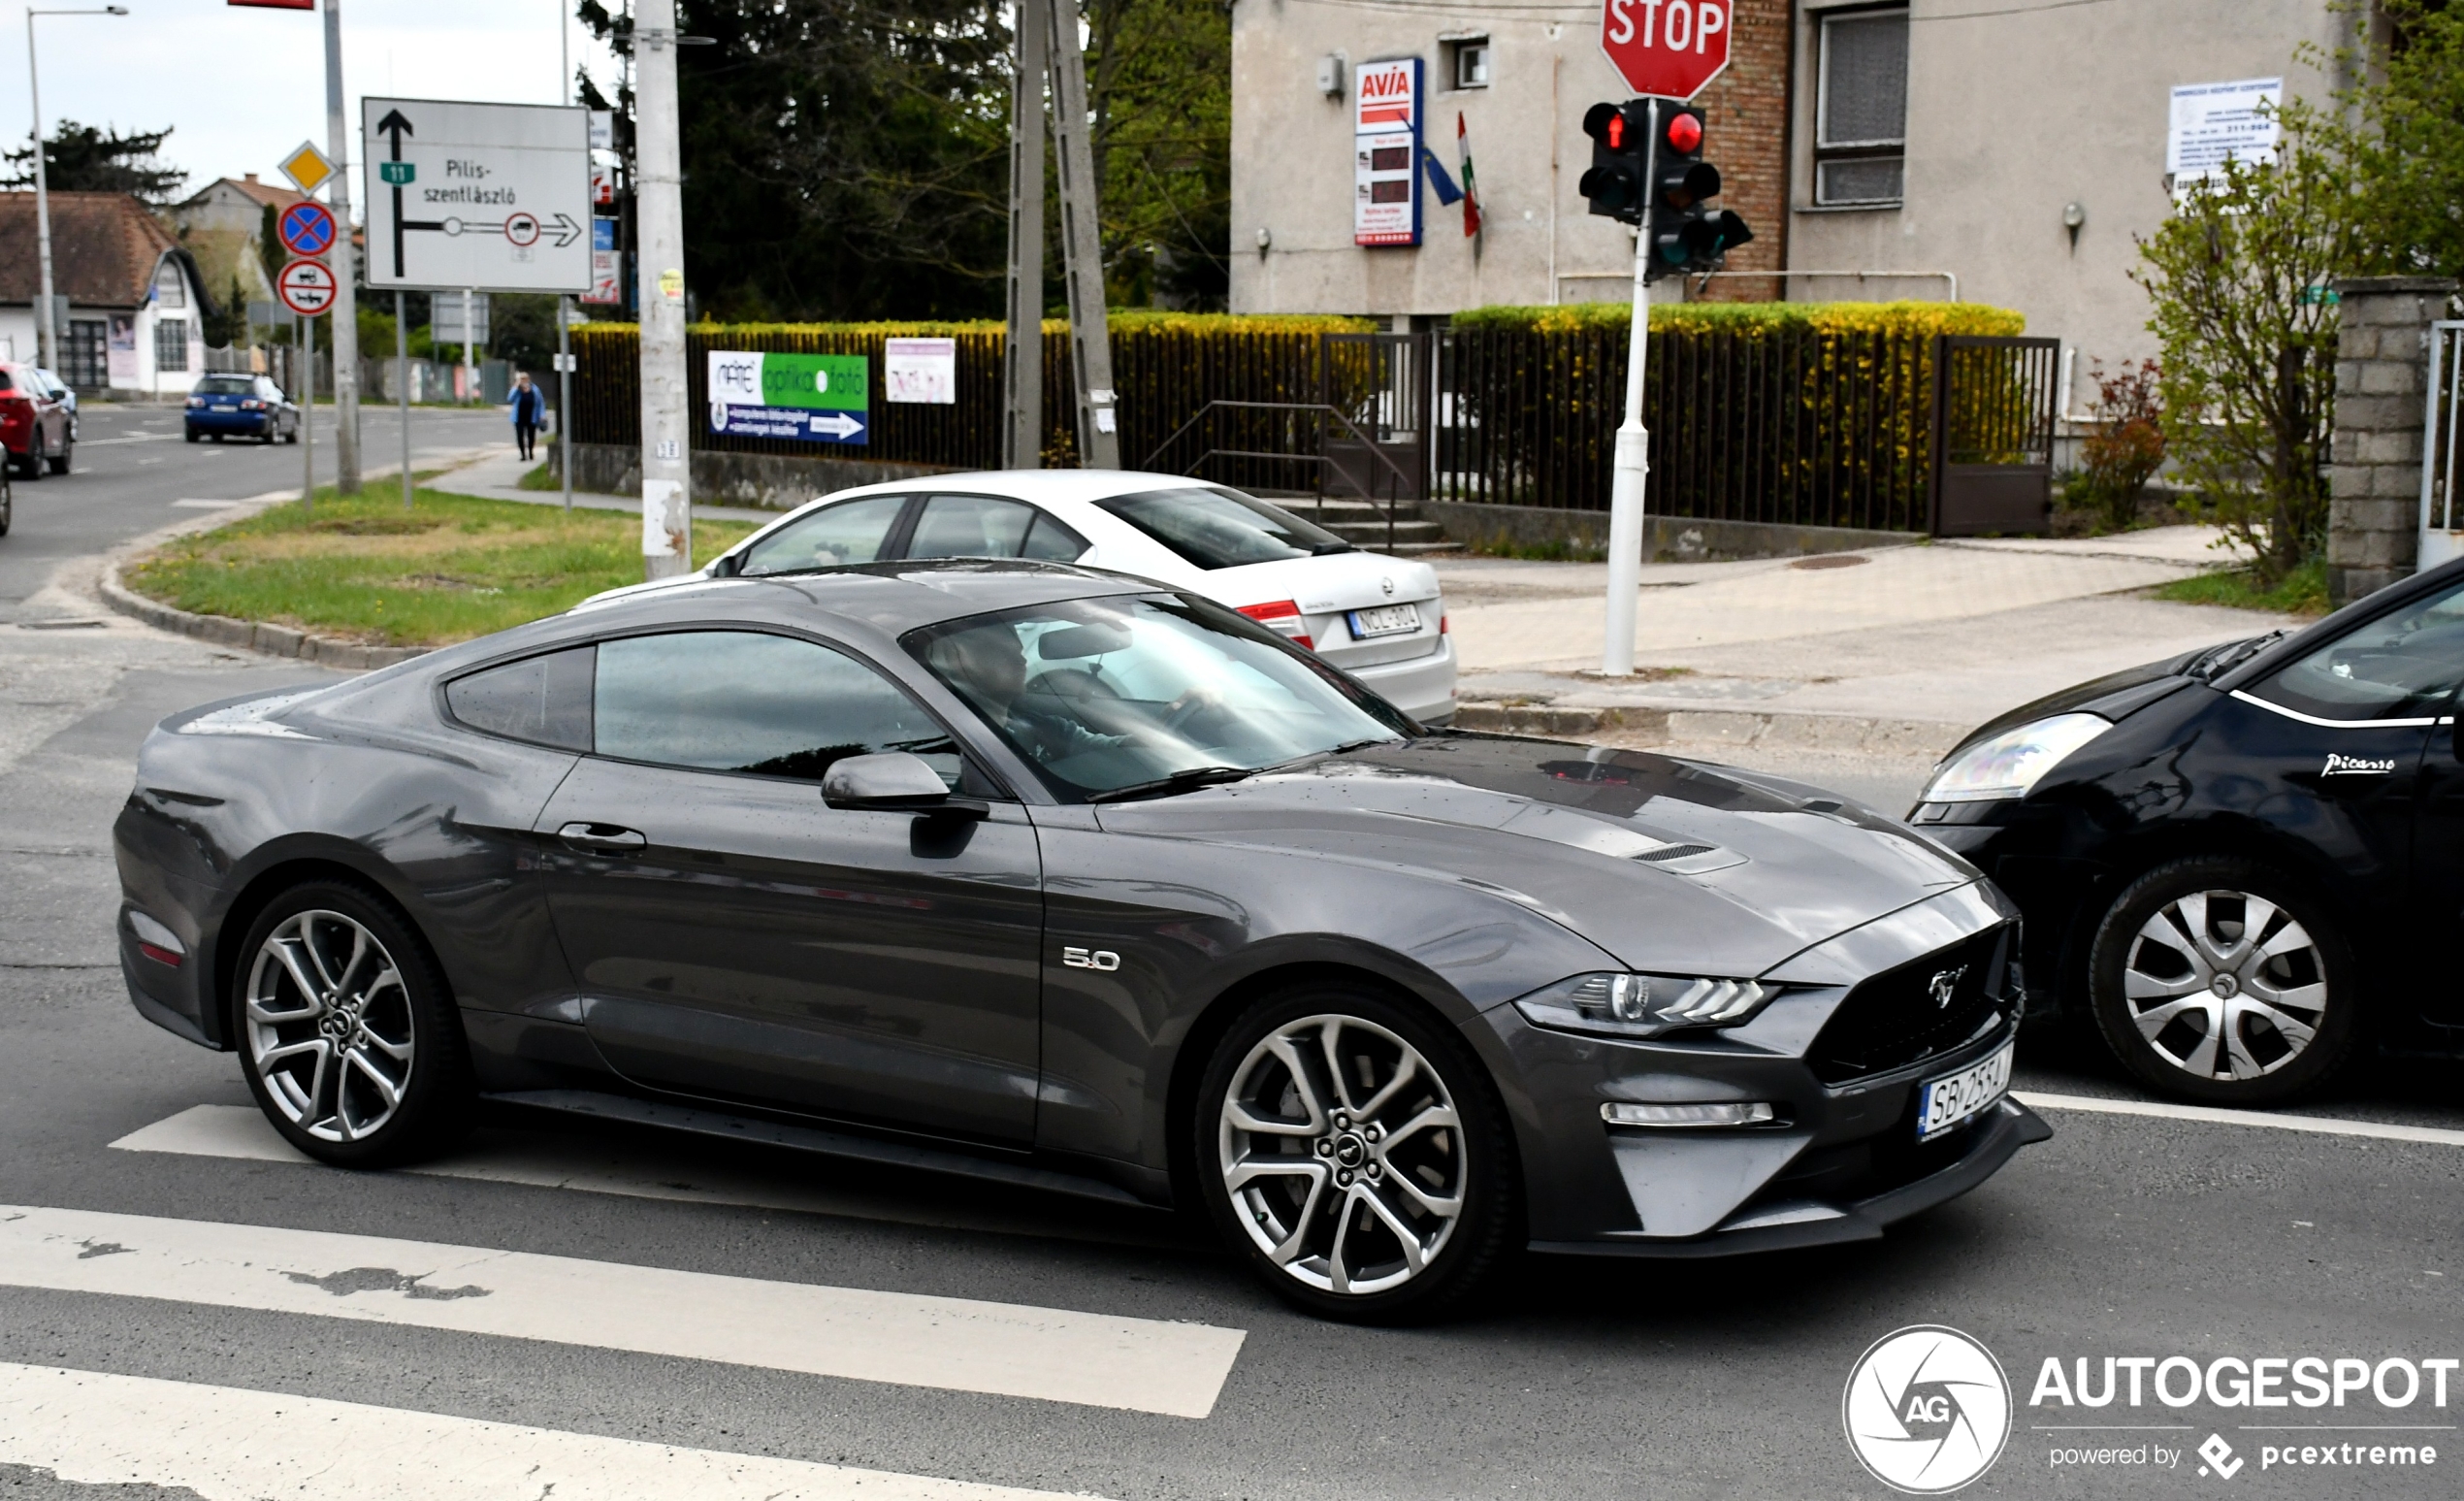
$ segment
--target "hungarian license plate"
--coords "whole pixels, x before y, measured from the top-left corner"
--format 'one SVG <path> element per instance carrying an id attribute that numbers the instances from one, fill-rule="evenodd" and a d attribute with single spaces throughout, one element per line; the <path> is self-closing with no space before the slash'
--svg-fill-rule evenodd
<path id="1" fill-rule="evenodd" d="M 2006 1044 L 1993 1055 L 1954 1074 L 1924 1083 L 1921 1089 L 1918 1110 L 1918 1135 L 1920 1142 L 1931 1140 L 1961 1126 L 2002 1098 L 2008 1090 L 2016 1043 Z"/>
<path id="2" fill-rule="evenodd" d="M 1356 639 L 1363 639 L 1412 632 L 1420 627 L 1420 614 L 1415 604 L 1387 605 L 1350 611 L 1348 616 L 1351 633 Z"/>

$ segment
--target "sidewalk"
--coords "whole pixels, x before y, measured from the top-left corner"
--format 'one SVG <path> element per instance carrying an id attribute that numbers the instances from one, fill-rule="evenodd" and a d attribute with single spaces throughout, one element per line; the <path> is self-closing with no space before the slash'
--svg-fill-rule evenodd
<path id="1" fill-rule="evenodd" d="M 1979 721 L 2075 682 L 2213 643 L 2290 625 L 2290 617 L 2149 600 L 2144 590 L 2224 564 L 2215 529 L 2184 526 L 2091 539 L 1977 539 L 1745 563 L 1650 564 L 1641 571 L 1635 678 L 1608 682 L 1596 674 L 1605 618 L 1605 566 L 1452 557 L 1436 562 L 1463 671 L 1460 724 L 1636 739 L 1815 748 L 1904 756 L 1940 754 Z"/>
<path id="2" fill-rule="evenodd" d="M 561 506 L 564 498 L 559 490 L 535 491 L 518 488 L 521 476 L 536 467 L 537 461 L 524 462 L 509 442 L 487 457 L 438 475 L 425 486 L 438 493 Z M 697 516 L 765 523 L 784 515 L 783 511 L 755 507 L 693 505 L 692 513 Z M 578 508 L 620 510 L 639 513 L 639 498 L 575 491 L 572 504 Z"/>

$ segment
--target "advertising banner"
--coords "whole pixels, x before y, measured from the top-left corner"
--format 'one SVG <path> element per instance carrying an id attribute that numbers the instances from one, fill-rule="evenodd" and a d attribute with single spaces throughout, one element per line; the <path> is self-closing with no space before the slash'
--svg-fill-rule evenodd
<path id="1" fill-rule="evenodd" d="M 1418 245 L 1421 240 L 1420 163 L 1423 66 L 1417 57 L 1361 64 L 1355 71 L 1355 244 L 1364 246 Z"/>
<path id="2" fill-rule="evenodd" d="M 892 338 L 885 341 L 884 387 L 887 402 L 902 404 L 956 405 L 956 340 L 948 338 Z"/>
<path id="3" fill-rule="evenodd" d="M 863 356 L 789 353 L 773 351 L 710 351 L 707 356 L 709 428 L 712 433 L 858 445 L 867 441 L 869 401 L 867 361 Z"/>

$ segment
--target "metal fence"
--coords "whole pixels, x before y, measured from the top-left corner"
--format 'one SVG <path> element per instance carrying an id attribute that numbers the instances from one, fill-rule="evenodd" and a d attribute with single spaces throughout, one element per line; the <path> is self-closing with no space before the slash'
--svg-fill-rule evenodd
<path id="1" fill-rule="evenodd" d="M 1124 461 L 1282 493 L 1342 490 L 1345 479 L 1322 410 L 1330 404 L 1370 427 L 1376 446 L 1417 464 L 1418 492 L 1443 499 L 1583 510 L 1607 509 L 1615 432 L 1621 422 L 1628 335 L 1615 326 L 1547 332 L 1469 328 L 1409 338 L 1168 328 L 1115 330 L 1113 351 Z M 1830 331 L 1788 325 L 1653 332 L 1645 413 L 1652 435 L 1650 510 L 1689 518 L 1919 531 L 1929 528 L 1933 459 L 1931 337 L 1917 331 Z M 696 430 L 696 448 L 985 469 L 999 465 L 1000 331 L 958 333 L 956 406 L 874 405 L 870 442 L 844 448 Z M 576 330 L 575 441 L 638 444 L 637 345 L 630 325 Z M 703 406 L 707 348 L 865 354 L 880 391 L 883 334 L 859 330 L 729 330 L 688 333 L 690 396 Z M 1045 463 L 1076 464 L 1066 334 L 1048 324 L 1044 351 Z"/>

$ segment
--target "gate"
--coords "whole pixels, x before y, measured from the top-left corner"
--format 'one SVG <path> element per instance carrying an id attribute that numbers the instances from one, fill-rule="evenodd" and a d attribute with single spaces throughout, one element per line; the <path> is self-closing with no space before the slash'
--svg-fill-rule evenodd
<path id="1" fill-rule="evenodd" d="M 1936 336 L 1931 350 L 1929 531 L 1936 537 L 2027 534 L 2042 535 L 2050 531 L 2059 340 L 2017 337 Z"/>
<path id="2" fill-rule="evenodd" d="M 2417 570 L 2425 571 L 2464 555 L 2464 505 L 2458 505 L 2459 456 L 2457 450 L 2459 406 L 2464 404 L 2464 321 L 2440 321 L 2432 323 L 2424 424 Z"/>
<path id="3" fill-rule="evenodd" d="M 1361 439 L 1324 428 L 1322 494 L 1331 497 L 1367 497 L 1390 502 L 1426 500 L 1428 494 L 1432 339 L 1424 334 L 1322 334 L 1321 339 L 1321 403 L 1343 416 Z"/>

